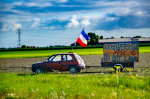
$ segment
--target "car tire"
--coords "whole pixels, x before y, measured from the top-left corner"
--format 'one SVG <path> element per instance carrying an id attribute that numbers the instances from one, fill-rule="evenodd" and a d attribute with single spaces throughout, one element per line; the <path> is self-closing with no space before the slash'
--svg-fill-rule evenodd
<path id="1" fill-rule="evenodd" d="M 69 72 L 73 74 L 78 72 L 77 68 L 75 66 L 71 66 L 69 69 Z"/>
<path id="2" fill-rule="evenodd" d="M 41 68 L 36 68 L 35 71 L 36 74 L 40 74 L 44 72 L 43 71 Z"/>
<path id="3" fill-rule="evenodd" d="M 79 67 L 78 72 L 81 72 L 81 69 Z"/>

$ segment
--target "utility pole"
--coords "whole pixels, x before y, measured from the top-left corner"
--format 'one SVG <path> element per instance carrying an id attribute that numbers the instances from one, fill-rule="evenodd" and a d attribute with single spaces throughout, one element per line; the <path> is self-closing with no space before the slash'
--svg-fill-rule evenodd
<path id="1" fill-rule="evenodd" d="M 21 37 L 22 29 L 20 28 L 17 29 L 18 38 L 17 47 L 20 48 L 21 48 Z"/>

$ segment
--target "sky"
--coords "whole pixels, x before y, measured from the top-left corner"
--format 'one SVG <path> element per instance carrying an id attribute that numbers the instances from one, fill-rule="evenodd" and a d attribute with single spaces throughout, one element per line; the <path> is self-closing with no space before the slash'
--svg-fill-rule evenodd
<path id="1" fill-rule="evenodd" d="M 17 47 L 18 38 L 17 29 L 21 27 L 21 44 L 24 45 L 42 47 L 46 46 L 61 45 L 69 45 L 75 42 L 80 34 L 83 28 L 83 26 L 86 33 L 92 32 L 100 36 L 107 37 L 114 37 L 119 38 L 122 36 L 127 37 L 131 37 L 139 35 L 145 37 L 150 37 L 150 0 L 0 0 L 0 48 Z"/>

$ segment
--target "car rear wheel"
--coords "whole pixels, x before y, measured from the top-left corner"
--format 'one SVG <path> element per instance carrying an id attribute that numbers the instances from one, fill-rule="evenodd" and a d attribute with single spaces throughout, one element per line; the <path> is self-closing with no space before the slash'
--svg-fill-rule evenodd
<path id="1" fill-rule="evenodd" d="M 73 74 L 78 72 L 77 68 L 75 66 L 71 66 L 69 69 L 69 72 Z"/>
<path id="2" fill-rule="evenodd" d="M 44 71 L 40 68 L 36 68 L 38 69 L 35 69 L 35 73 L 38 74 L 44 73 L 42 72 Z"/>
<path id="3" fill-rule="evenodd" d="M 81 72 L 81 69 L 79 67 L 78 72 Z"/>

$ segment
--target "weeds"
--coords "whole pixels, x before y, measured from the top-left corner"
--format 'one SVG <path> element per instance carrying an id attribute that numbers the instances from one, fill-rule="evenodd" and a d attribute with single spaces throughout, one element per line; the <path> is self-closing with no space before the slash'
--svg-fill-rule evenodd
<path id="1" fill-rule="evenodd" d="M 146 98 L 148 99 L 150 96 L 149 91 L 150 93 L 150 77 L 146 77 L 133 75 L 127 75 L 122 73 L 114 74 L 73 74 L 75 75 L 69 74 L 56 74 L 58 73 L 53 74 L 49 74 L 31 75 L 32 74 L 23 75 L 19 76 L 19 75 L 14 73 L 10 74 L 6 73 L 0 73 L 0 96 L 3 98 L 51 98 L 53 99 L 57 98 L 62 99 L 69 98 L 78 99 L 83 98 L 81 99 L 94 98 L 101 98 L 105 99 L 112 98 L 110 99 L 121 98 Z"/>

